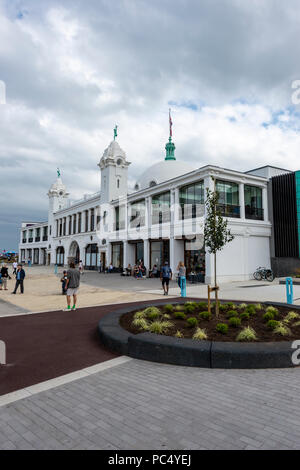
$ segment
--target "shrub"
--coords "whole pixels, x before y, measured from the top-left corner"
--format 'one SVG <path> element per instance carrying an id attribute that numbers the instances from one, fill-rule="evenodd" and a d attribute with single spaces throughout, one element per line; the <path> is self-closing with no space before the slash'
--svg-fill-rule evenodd
<path id="1" fill-rule="evenodd" d="M 293 327 L 299 327 L 300 325 L 300 321 L 299 321 L 295 323 L 294 322 Z"/>
<path id="2" fill-rule="evenodd" d="M 163 314 L 162 317 L 163 319 L 168 320 L 172 317 L 168 314 Z"/>
<path id="3" fill-rule="evenodd" d="M 184 312 L 180 311 L 174 313 L 174 317 L 177 319 L 184 319 L 186 318 L 186 314 Z"/>
<path id="4" fill-rule="evenodd" d="M 285 317 L 283 321 L 283 322 L 287 324 L 291 321 L 294 320 L 299 319 L 300 315 L 295 312 L 291 311 L 285 316 Z"/>
<path id="5" fill-rule="evenodd" d="M 246 303 L 242 303 L 238 305 L 238 307 L 240 310 L 244 310 L 247 306 L 247 304 Z"/>
<path id="6" fill-rule="evenodd" d="M 237 307 L 236 306 L 233 302 L 228 302 L 225 304 L 224 305 L 228 306 L 226 307 L 230 309 L 233 310 Z"/>
<path id="7" fill-rule="evenodd" d="M 151 320 L 157 320 L 160 316 L 160 312 L 156 312 L 154 311 L 150 313 L 146 316 Z"/>
<path id="8" fill-rule="evenodd" d="M 220 304 L 219 306 L 219 310 L 222 312 L 226 311 L 228 307 L 227 308 L 227 304 Z"/>
<path id="9" fill-rule="evenodd" d="M 277 322 L 280 324 L 273 330 L 275 332 L 273 333 L 283 336 L 287 336 L 291 335 L 291 330 L 281 322 Z"/>
<path id="10" fill-rule="evenodd" d="M 207 302 L 199 302 L 197 305 L 199 309 L 205 311 L 203 310 L 207 310 L 208 306 Z"/>
<path id="11" fill-rule="evenodd" d="M 228 322 L 229 324 L 229 326 L 231 326 L 235 328 L 239 327 L 241 324 L 241 319 L 237 317 L 231 317 Z"/>
<path id="12" fill-rule="evenodd" d="M 255 304 L 254 306 L 257 312 L 258 311 L 259 311 L 263 309 L 263 306 L 259 303 Z"/>
<path id="13" fill-rule="evenodd" d="M 197 318 L 193 317 L 191 317 L 187 319 L 187 323 L 189 327 L 196 327 L 198 325 L 198 321 Z"/>
<path id="14" fill-rule="evenodd" d="M 235 317 L 239 316 L 238 315 L 238 312 L 235 310 L 229 310 L 226 315 L 228 318 Z"/>
<path id="15" fill-rule="evenodd" d="M 186 306 L 191 305 L 195 307 L 197 307 L 197 302 L 193 301 L 186 301 L 184 305 Z"/>
<path id="16" fill-rule="evenodd" d="M 243 312 L 240 314 L 240 318 L 243 322 L 245 320 L 249 320 L 250 316 L 251 315 L 247 312 Z"/>
<path id="17" fill-rule="evenodd" d="M 266 313 L 271 313 L 273 314 L 273 318 L 277 317 L 279 312 L 278 313 L 278 309 L 272 306 L 269 306 L 268 308 L 267 306 Z"/>
<path id="18" fill-rule="evenodd" d="M 134 319 L 146 318 L 144 317 L 146 317 L 146 313 L 145 315 L 144 311 L 139 311 L 134 314 Z"/>
<path id="19" fill-rule="evenodd" d="M 267 322 L 270 320 L 274 320 L 274 314 L 271 312 L 267 312 L 263 315 L 263 319 L 266 323 Z"/>
<path id="20" fill-rule="evenodd" d="M 226 334 L 228 333 L 228 329 L 229 329 L 228 325 L 224 323 L 218 323 L 216 326 L 216 331 L 222 334 Z"/>
<path id="21" fill-rule="evenodd" d="M 166 304 L 164 307 L 164 311 L 167 313 L 172 313 L 174 309 L 173 305 L 169 304 Z"/>
<path id="22" fill-rule="evenodd" d="M 203 311 L 199 313 L 199 317 L 204 320 L 210 320 L 211 316 L 211 313 L 207 311 Z"/>
<path id="23" fill-rule="evenodd" d="M 149 316 L 151 315 L 152 317 L 153 320 L 156 314 L 156 318 L 158 318 L 160 314 L 160 310 L 158 308 L 153 306 L 154 307 L 148 307 L 143 311 L 148 318 L 152 318 Z"/>
<path id="24" fill-rule="evenodd" d="M 148 330 L 149 329 L 149 325 L 145 318 L 137 318 L 133 320 L 132 325 L 137 328 L 144 330 Z"/>
<path id="25" fill-rule="evenodd" d="M 248 313 L 250 314 L 248 315 L 255 315 L 256 313 L 256 309 L 254 305 L 247 305 L 246 309 L 245 307 L 245 312 Z"/>
<path id="26" fill-rule="evenodd" d="M 179 338 L 183 338 L 183 335 L 180 330 L 177 330 L 175 334 L 175 337 Z"/>
<path id="27" fill-rule="evenodd" d="M 236 341 L 253 341 L 257 339 L 257 337 L 254 329 L 249 326 L 245 327 L 238 335 L 237 334 Z"/>
<path id="28" fill-rule="evenodd" d="M 183 305 L 177 305 L 175 308 L 176 311 L 182 311 L 184 307 Z"/>
<path id="29" fill-rule="evenodd" d="M 270 319 L 267 323 L 267 327 L 273 330 L 279 326 L 280 324 L 280 322 L 271 319 L 271 321 Z"/>
<path id="30" fill-rule="evenodd" d="M 184 309 L 187 314 L 191 314 L 194 313 L 196 308 L 195 305 L 188 304 L 187 306 L 185 303 L 184 308 Z"/>
<path id="31" fill-rule="evenodd" d="M 165 333 L 167 329 L 171 328 L 173 325 L 173 323 L 169 321 L 162 321 L 164 322 L 158 321 L 153 321 L 149 326 L 149 331 L 153 333 L 160 334 L 161 334 Z"/>
<path id="32" fill-rule="evenodd" d="M 207 339 L 207 335 L 205 329 L 197 328 L 192 338 L 192 339 L 197 340 L 205 340 Z"/>

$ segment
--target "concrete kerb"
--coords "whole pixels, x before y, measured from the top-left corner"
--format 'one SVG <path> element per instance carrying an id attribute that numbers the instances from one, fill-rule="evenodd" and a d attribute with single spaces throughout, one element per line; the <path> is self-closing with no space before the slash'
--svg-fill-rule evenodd
<path id="1" fill-rule="evenodd" d="M 100 339 L 105 346 L 114 351 L 130 357 L 156 362 L 195 367 L 214 368 L 252 369 L 273 368 L 282 368 L 295 367 L 291 359 L 294 351 L 291 341 L 250 343 L 203 341 L 198 342 L 191 339 L 182 339 L 149 333 L 133 334 L 121 327 L 119 322 L 121 315 L 137 310 L 137 305 L 115 311 L 107 315 L 99 321 L 98 328 Z M 269 304 L 300 310 L 300 306 L 279 303 L 263 302 Z M 173 302 L 182 305 L 185 300 Z M 147 303 L 143 308 L 154 305 Z M 166 304 L 155 304 L 158 307 Z"/>

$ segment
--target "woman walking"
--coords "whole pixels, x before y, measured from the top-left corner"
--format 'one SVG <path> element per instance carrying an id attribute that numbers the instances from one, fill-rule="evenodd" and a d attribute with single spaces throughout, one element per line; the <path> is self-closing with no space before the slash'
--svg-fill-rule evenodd
<path id="1" fill-rule="evenodd" d="M 1 269 L 1 276 L 2 280 L 1 291 L 2 289 L 2 285 L 4 288 L 4 290 L 8 290 L 7 287 L 7 281 L 9 277 L 8 270 L 7 266 L 5 264 Z"/>
<path id="2" fill-rule="evenodd" d="M 186 268 L 183 261 L 180 261 L 177 267 L 178 275 L 178 285 L 180 289 L 185 288 L 186 282 Z"/>

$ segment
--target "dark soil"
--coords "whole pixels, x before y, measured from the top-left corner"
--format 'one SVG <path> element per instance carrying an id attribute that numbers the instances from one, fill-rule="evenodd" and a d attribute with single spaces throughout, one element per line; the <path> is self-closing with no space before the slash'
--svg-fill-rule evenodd
<path id="1" fill-rule="evenodd" d="M 234 342 L 238 334 L 244 327 L 250 326 L 255 330 L 257 338 L 257 342 L 292 341 L 296 339 L 300 339 L 300 326 L 294 328 L 292 324 L 300 320 L 300 318 L 290 322 L 287 326 L 291 331 L 292 334 L 288 336 L 282 336 L 275 333 L 267 327 L 266 323 L 263 319 L 263 315 L 267 306 L 262 305 L 262 309 L 258 311 L 248 319 L 242 321 L 241 326 L 236 328 L 229 326 L 228 333 L 223 334 L 216 331 L 216 326 L 219 322 L 228 324 L 229 319 L 226 314 L 231 308 L 219 313 L 219 317 L 216 319 L 214 308 L 212 308 L 211 320 L 204 320 L 199 317 L 199 313 L 204 310 L 196 307 L 194 313 L 186 314 L 186 319 L 176 319 L 173 313 L 169 313 L 170 317 L 169 321 L 174 322 L 174 327 L 168 329 L 165 335 L 173 337 L 178 330 L 182 333 L 184 338 L 192 338 L 196 328 L 188 326 L 187 319 L 191 317 L 196 317 L 198 321 L 198 327 L 205 329 L 209 340 L 213 341 Z M 131 312 L 123 315 L 120 319 L 120 325 L 128 331 L 134 334 L 139 334 L 145 332 L 133 326 L 132 323 L 135 312 Z M 292 306 L 288 308 L 282 307 L 278 308 L 279 313 L 275 320 L 282 321 L 288 312 L 293 310 Z M 236 310 L 239 314 L 244 310 L 237 308 Z M 165 313 L 163 306 L 160 310 L 162 314 Z M 181 310 L 184 311 L 184 305 Z M 295 312 L 300 314 L 296 309 Z"/>

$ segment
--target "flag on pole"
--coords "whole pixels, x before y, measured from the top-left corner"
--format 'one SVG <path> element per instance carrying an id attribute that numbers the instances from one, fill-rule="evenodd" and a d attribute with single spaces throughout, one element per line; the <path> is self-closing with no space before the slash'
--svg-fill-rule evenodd
<path id="1" fill-rule="evenodd" d="M 170 133 L 170 137 L 172 137 L 172 123 L 173 125 L 170 112 L 170 108 L 169 110 L 169 119 Z"/>

